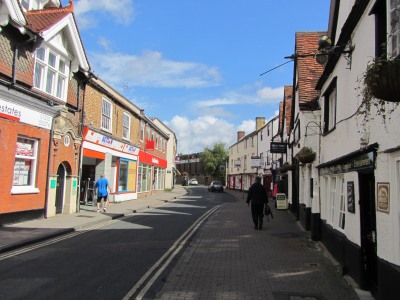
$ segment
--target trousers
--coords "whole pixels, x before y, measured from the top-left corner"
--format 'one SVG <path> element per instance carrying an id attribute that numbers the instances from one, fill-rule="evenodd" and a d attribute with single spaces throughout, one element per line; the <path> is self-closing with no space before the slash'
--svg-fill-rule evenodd
<path id="1" fill-rule="evenodd" d="M 257 228 L 261 228 L 263 224 L 263 220 L 264 214 L 263 215 L 264 204 L 252 204 L 251 207 L 252 218 L 255 226 Z"/>

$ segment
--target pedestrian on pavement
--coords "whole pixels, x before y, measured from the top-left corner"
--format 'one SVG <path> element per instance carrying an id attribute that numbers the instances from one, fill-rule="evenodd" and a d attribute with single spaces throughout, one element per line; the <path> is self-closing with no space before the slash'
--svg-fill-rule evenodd
<path id="1" fill-rule="evenodd" d="M 255 226 L 254 229 L 262 229 L 264 213 L 264 205 L 268 203 L 268 199 L 265 188 L 261 183 L 261 177 L 257 176 L 255 183 L 253 183 L 248 192 L 247 199 L 246 203 L 249 205 L 251 201 L 251 212 L 253 221 Z"/>
<path id="2" fill-rule="evenodd" d="M 103 199 L 103 211 L 106 212 L 106 210 L 108 203 L 108 196 L 107 187 L 111 193 L 111 188 L 110 188 L 108 180 L 105 178 L 104 179 L 104 175 L 100 175 L 100 179 L 95 183 L 95 195 L 96 193 L 96 187 L 97 189 L 97 212 L 101 212 L 100 205 L 100 204 Z"/>

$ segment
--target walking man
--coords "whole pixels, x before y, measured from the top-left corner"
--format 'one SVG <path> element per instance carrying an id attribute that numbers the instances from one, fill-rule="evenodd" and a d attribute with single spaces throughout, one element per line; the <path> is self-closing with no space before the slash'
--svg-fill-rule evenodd
<path id="1" fill-rule="evenodd" d="M 251 201 L 251 212 L 253 221 L 255 226 L 254 229 L 262 229 L 264 213 L 263 215 L 264 205 L 268 203 L 268 200 L 265 188 L 261 183 L 261 177 L 257 176 L 255 183 L 253 183 L 249 190 L 246 203 L 249 205 Z"/>
<path id="2" fill-rule="evenodd" d="M 104 175 L 100 175 L 100 179 L 95 183 L 95 195 L 96 193 L 96 187 L 97 189 L 97 212 L 101 212 L 100 207 L 101 200 L 103 199 L 103 211 L 106 212 L 106 208 L 108 204 L 108 196 L 107 187 L 111 193 L 111 188 L 110 188 L 108 180 L 105 178 L 104 179 Z"/>

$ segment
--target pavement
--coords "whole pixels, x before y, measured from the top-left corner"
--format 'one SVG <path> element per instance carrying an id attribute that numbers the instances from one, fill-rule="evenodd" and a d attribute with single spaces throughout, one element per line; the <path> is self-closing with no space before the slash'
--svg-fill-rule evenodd
<path id="1" fill-rule="evenodd" d="M 163 287 L 155 299 L 251 299 L 355 299 L 370 300 L 374 299 L 369 292 L 359 290 L 350 279 L 339 275 L 337 264 L 325 249 L 322 244 L 311 240 L 309 232 L 303 230 L 292 214 L 287 211 L 278 211 L 273 208 L 274 218 L 264 222 L 264 229 L 254 230 L 250 215 L 250 210 L 244 202 L 243 193 L 239 191 L 225 190 L 241 201 L 224 205 L 209 217 L 208 221 L 200 227 L 198 232 L 166 279 Z M 165 191 L 138 199 L 109 204 L 106 212 L 99 213 L 94 205 L 80 205 L 80 211 L 72 214 L 61 214 L 48 218 L 7 225 L 0 227 L 0 253 L 10 251 L 31 244 L 68 233 L 81 230 L 86 227 L 152 209 L 176 200 L 188 193 L 188 187 L 177 186 L 171 191 Z"/>

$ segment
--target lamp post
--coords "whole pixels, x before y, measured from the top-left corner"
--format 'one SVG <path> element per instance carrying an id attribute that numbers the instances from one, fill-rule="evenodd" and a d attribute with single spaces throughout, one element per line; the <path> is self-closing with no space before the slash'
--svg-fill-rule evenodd
<path id="1" fill-rule="evenodd" d="M 243 169 L 242 185 L 243 196 L 241 197 L 246 198 L 244 197 L 245 193 L 245 189 L 244 187 L 245 181 L 245 177 L 246 169 Z"/>

